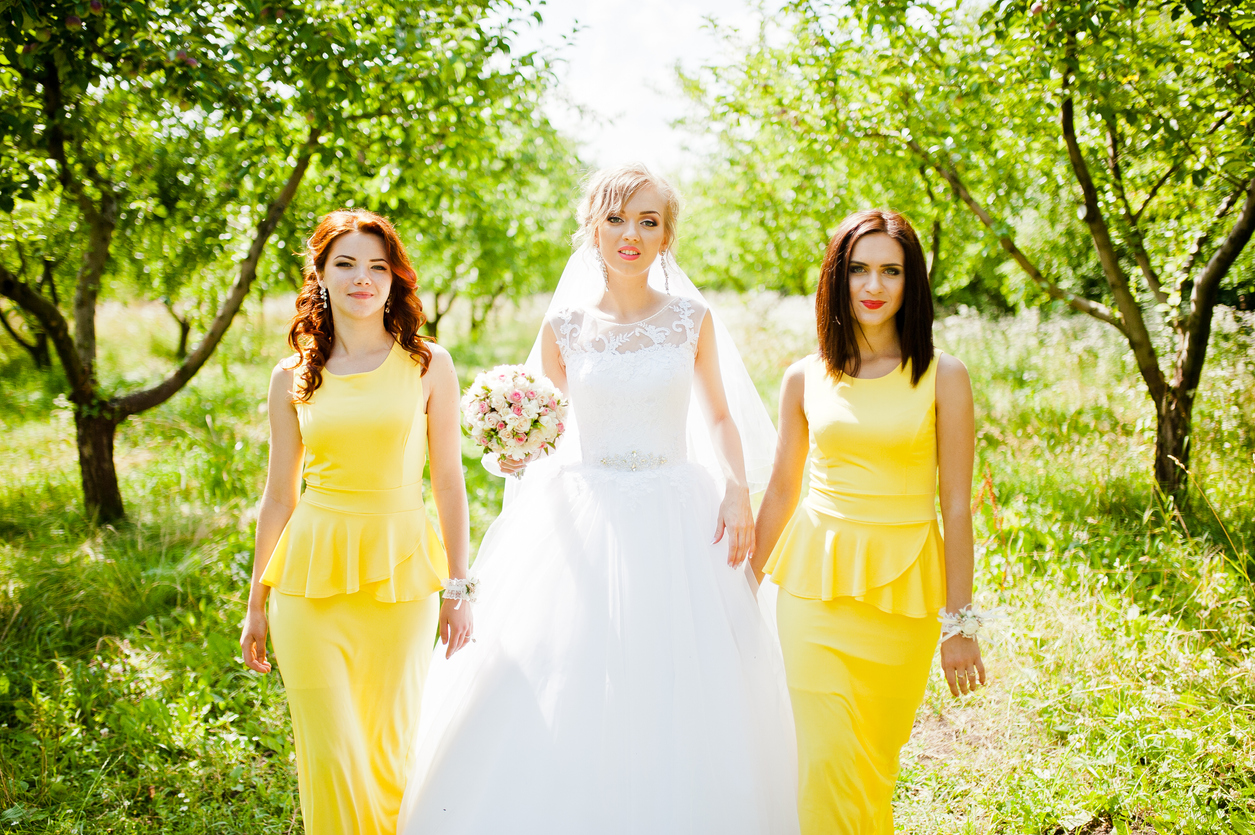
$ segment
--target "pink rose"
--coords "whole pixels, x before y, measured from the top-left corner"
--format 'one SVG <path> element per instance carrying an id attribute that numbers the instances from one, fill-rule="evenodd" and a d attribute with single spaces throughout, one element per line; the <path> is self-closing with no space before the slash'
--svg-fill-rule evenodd
<path id="1" fill-rule="evenodd" d="M 526 441 L 527 439 L 525 435 L 515 435 L 515 441 L 521 443 Z"/>
<path id="2" fill-rule="evenodd" d="M 503 422 L 498 422 L 497 427 L 498 430 L 503 430 L 506 428 L 506 424 Z"/>
<path id="3" fill-rule="evenodd" d="M 509 399 L 515 403 L 521 402 L 523 398 L 522 393 L 516 390 L 509 395 Z"/>
<path id="4" fill-rule="evenodd" d="M 564 432 L 564 426 L 562 422 L 557 423 L 557 429 L 559 433 Z"/>
<path id="5" fill-rule="evenodd" d="M 524 413 L 521 406 L 515 404 L 512 408 L 513 415 L 520 416 Z"/>
<path id="6" fill-rule="evenodd" d="M 527 393 L 528 400 L 529 399 L 535 399 L 536 395 L 534 391 L 530 390 Z"/>
<path id="7" fill-rule="evenodd" d="M 481 402 L 479 405 L 479 410 L 481 414 L 487 413 L 489 410 L 489 404 L 486 402 Z"/>
<path id="8" fill-rule="evenodd" d="M 550 409 L 546 406 L 542 406 L 540 412 L 541 416 L 549 414 Z"/>

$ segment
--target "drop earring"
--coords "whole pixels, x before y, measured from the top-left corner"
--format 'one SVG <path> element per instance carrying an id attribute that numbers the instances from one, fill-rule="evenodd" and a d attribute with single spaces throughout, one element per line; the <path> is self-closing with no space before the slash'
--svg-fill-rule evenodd
<path id="1" fill-rule="evenodd" d="M 325 285 L 320 285 L 320 289 L 319 291 L 321 299 L 322 309 L 325 310 L 329 309 L 329 294 Z"/>
<path id="2" fill-rule="evenodd" d="M 384 310 L 384 314 L 388 314 L 390 310 L 391 298 L 390 296 L 385 300 Z"/>
<path id="3" fill-rule="evenodd" d="M 599 248 L 595 248 L 595 252 L 603 275 L 603 279 L 606 289 L 610 289 L 608 274 L 608 268 L 604 259 L 600 252 Z"/>
<path id="4" fill-rule="evenodd" d="M 667 268 L 667 253 L 664 252 L 661 257 L 661 265 L 664 276 L 664 292 L 669 295 L 669 272 Z"/>

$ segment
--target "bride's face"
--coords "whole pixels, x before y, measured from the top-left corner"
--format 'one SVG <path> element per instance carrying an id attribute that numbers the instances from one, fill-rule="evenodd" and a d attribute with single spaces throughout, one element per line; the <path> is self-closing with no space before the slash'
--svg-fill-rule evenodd
<path id="1" fill-rule="evenodd" d="M 611 276 L 629 279 L 645 278 L 652 264 L 665 244 L 664 221 L 665 201 L 654 187 L 647 185 L 637 190 L 627 201 L 621 211 L 608 215 L 596 228 L 596 243 Z"/>

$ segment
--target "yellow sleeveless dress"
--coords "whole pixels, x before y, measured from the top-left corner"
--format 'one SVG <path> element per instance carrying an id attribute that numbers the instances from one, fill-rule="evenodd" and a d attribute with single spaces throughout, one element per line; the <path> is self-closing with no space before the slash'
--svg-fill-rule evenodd
<path id="1" fill-rule="evenodd" d="M 440 580 L 448 574 L 444 549 L 423 508 L 422 477 L 427 450 L 422 368 L 395 343 L 385 361 L 373 371 L 347 375 L 323 374 L 323 383 L 307 402 L 296 406 L 304 448 L 304 491 L 267 564 L 261 581 L 274 589 L 269 600 L 270 632 L 292 715 L 302 813 L 307 835 L 395 833 L 438 616 Z"/>
<path id="2" fill-rule="evenodd" d="M 764 569 L 781 588 L 777 616 L 797 734 L 799 757 L 799 811 L 803 835 L 893 833 L 892 800 L 901 746 L 906 742 L 923 695 L 940 628 L 935 616 L 945 603 L 944 551 L 935 509 L 937 466 L 935 414 L 936 357 L 915 387 L 907 364 L 878 379 L 858 379 L 845 375 L 835 382 L 817 355 L 806 359 L 803 407 L 810 429 L 810 489 L 782 534 Z"/>

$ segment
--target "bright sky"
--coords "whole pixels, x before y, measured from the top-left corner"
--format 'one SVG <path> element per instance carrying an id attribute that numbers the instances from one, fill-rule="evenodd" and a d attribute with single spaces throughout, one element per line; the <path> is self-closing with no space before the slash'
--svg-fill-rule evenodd
<path id="1" fill-rule="evenodd" d="M 539 47 L 557 48 L 563 60 L 556 67 L 560 89 L 547 108 L 552 124 L 582 143 L 582 156 L 590 163 L 601 166 L 639 161 L 666 175 L 679 175 L 692 167 L 702 140 L 670 125 L 690 108 L 674 77 L 677 61 L 690 73 L 725 57 L 727 48 L 706 23 L 708 17 L 751 33 L 757 18 L 754 0 L 549 0 L 540 10 L 545 23 L 525 29 L 515 43 L 525 51 Z"/>

